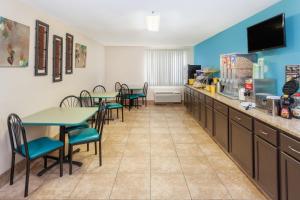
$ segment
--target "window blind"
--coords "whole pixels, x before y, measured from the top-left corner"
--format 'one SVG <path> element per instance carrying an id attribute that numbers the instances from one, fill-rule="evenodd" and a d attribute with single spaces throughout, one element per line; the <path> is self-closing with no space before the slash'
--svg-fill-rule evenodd
<path id="1" fill-rule="evenodd" d="M 182 49 L 145 49 L 145 63 L 146 79 L 150 86 L 180 86 L 184 84 L 184 70 L 187 65 L 187 51 Z"/>

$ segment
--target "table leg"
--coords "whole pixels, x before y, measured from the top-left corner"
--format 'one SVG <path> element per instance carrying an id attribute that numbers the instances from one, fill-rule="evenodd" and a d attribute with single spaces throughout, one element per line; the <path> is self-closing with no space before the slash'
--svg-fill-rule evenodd
<path id="1" fill-rule="evenodd" d="M 65 163 L 69 163 L 68 157 L 69 156 L 65 154 L 65 126 L 60 126 L 59 140 L 63 142 L 63 155 L 64 157 L 63 162 Z M 36 175 L 41 176 L 44 174 L 52 168 L 57 165 L 59 165 L 59 158 L 54 156 L 47 156 L 47 158 L 55 160 L 55 162 L 46 168 L 42 170 Z M 72 161 L 72 164 L 79 166 L 79 167 L 82 166 L 82 162 L 76 161 Z M 74 153 L 76 153 L 80 151 L 79 147 L 78 149 L 74 150 Z"/>

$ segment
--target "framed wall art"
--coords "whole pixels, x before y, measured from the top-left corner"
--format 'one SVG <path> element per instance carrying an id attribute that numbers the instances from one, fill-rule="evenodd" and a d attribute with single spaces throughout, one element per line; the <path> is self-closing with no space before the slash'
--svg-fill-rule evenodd
<path id="1" fill-rule="evenodd" d="M 63 52 L 63 38 L 59 36 L 55 35 L 53 37 L 53 82 L 57 82 L 62 81 L 62 60 Z"/>
<path id="2" fill-rule="evenodd" d="M 30 28 L 30 27 L 14 21 L 8 19 L 0 16 L 0 67 L 28 67 L 29 53 Z"/>
<path id="3" fill-rule="evenodd" d="M 76 43 L 75 50 L 75 67 L 78 68 L 85 68 L 86 66 L 87 49 L 88 48 L 84 45 Z"/>
<path id="4" fill-rule="evenodd" d="M 72 34 L 67 33 L 66 36 L 66 50 L 65 55 L 66 53 L 65 69 L 65 73 L 68 74 L 72 74 L 73 72 L 73 42 L 74 38 Z"/>
<path id="5" fill-rule="evenodd" d="M 36 20 L 35 39 L 35 74 L 36 76 L 40 76 L 47 75 L 48 73 L 48 47 L 49 29 L 49 25 L 45 23 L 38 20 Z"/>

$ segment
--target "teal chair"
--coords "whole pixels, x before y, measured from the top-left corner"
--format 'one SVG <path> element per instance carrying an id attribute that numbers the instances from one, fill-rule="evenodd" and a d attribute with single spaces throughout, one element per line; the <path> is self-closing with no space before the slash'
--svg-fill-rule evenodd
<path id="1" fill-rule="evenodd" d="M 119 94 L 116 96 L 119 98 L 116 98 L 116 102 L 108 103 L 106 105 L 108 117 L 107 116 L 108 120 L 107 119 L 109 125 L 109 121 L 111 118 L 112 112 L 110 111 L 115 110 L 117 110 L 117 118 L 119 118 L 119 109 L 121 109 L 122 118 L 122 122 L 124 122 L 124 112 L 123 107 L 124 107 L 122 103 L 123 102 L 122 95 L 123 97 L 122 92 L 122 91 L 123 90 L 119 89 Z"/>
<path id="2" fill-rule="evenodd" d="M 145 81 L 143 89 L 143 93 L 141 93 L 137 94 L 139 98 L 142 98 L 142 104 L 146 104 L 144 105 L 147 106 L 147 97 L 148 87 L 148 83 L 146 82 Z"/>
<path id="3" fill-rule="evenodd" d="M 122 105 L 127 106 L 128 106 L 130 112 L 131 106 L 134 106 L 138 108 L 138 97 L 140 97 L 136 94 L 133 94 L 131 93 L 129 88 L 126 84 L 122 84 L 121 92 L 122 98 L 121 96 L 122 100 Z M 127 101 L 128 103 L 128 104 L 126 103 Z"/>
<path id="4" fill-rule="evenodd" d="M 99 107 L 99 103 L 98 105 L 95 105 L 90 93 L 90 92 L 86 90 L 82 90 L 80 93 L 80 99 L 82 107 Z M 91 124 L 92 127 L 95 122 L 95 116 L 94 116 L 89 119 L 88 120 L 87 122 Z M 89 143 L 87 143 L 87 151 L 89 151 Z M 96 147 L 97 143 L 95 141 L 95 152 L 97 147 L 97 145 Z M 83 128 L 87 128 L 89 127 L 85 127 Z"/>
<path id="5" fill-rule="evenodd" d="M 76 96 L 72 95 L 65 97 L 60 103 L 60 107 L 82 107 L 82 104 L 81 99 Z M 66 133 L 68 133 L 75 130 L 80 129 L 87 128 L 89 127 L 89 123 L 88 122 L 84 122 L 78 125 L 70 126 L 66 126 Z M 89 151 L 89 144 L 87 144 L 87 151 Z"/>
<path id="6" fill-rule="evenodd" d="M 71 95 L 66 97 L 60 102 L 60 107 L 82 107 L 82 104 L 80 98 L 76 97 L 78 96 Z M 76 129 L 84 128 L 88 128 L 89 126 L 88 122 L 84 122 L 84 123 L 78 125 L 72 126 L 67 126 L 66 128 L 66 132 L 69 132 Z"/>
<path id="7" fill-rule="evenodd" d="M 93 142 L 99 142 L 99 164 L 101 167 L 102 163 L 102 159 L 101 140 L 102 136 L 105 117 L 106 111 L 106 105 L 101 103 L 99 106 L 98 112 L 96 114 L 96 119 L 93 128 L 87 128 L 74 130 L 72 131 L 68 134 L 69 138 L 69 173 L 71 176 L 72 172 L 72 165 L 73 151 L 73 147 L 77 145 L 85 144 Z M 97 154 L 97 146 L 95 146 L 95 154 Z"/>
<path id="8" fill-rule="evenodd" d="M 27 142 L 26 133 L 21 120 L 16 114 L 11 114 L 8 116 L 7 123 L 8 127 L 12 153 L 11 167 L 10 178 L 10 185 L 12 185 L 14 181 L 15 154 L 18 154 L 26 159 L 26 167 L 25 188 L 24 197 L 28 196 L 29 179 L 30 169 L 30 165 L 31 161 L 35 160 L 42 157 L 44 158 L 44 168 L 47 169 L 47 155 L 52 152 L 59 150 L 60 173 L 60 177 L 64 176 L 63 175 L 63 150 L 64 146 L 63 142 L 47 137 L 43 137 L 35 139 L 31 141 Z"/>

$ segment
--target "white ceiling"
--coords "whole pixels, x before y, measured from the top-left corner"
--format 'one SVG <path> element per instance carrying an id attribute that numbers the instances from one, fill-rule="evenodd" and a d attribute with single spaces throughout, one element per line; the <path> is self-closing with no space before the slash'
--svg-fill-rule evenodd
<path id="1" fill-rule="evenodd" d="M 88 36 L 106 45 L 168 46 L 188 46 L 193 45 L 233 25 L 280 1 L 278 0 L 20 0 L 35 7 L 40 8 L 50 15 L 74 26 Z M 160 32 L 150 32 L 146 31 L 145 16 L 151 14 L 152 9 L 161 15 Z"/>

